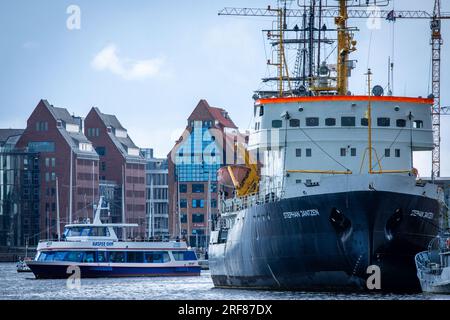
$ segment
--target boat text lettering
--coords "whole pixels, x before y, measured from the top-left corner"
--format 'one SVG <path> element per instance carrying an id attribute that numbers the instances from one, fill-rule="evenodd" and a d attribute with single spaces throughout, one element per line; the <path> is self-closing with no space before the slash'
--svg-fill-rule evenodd
<path id="1" fill-rule="evenodd" d="M 309 210 L 304 210 L 288 212 L 283 212 L 284 219 L 290 219 L 297 218 L 310 217 L 319 216 L 320 214 L 318 209 L 311 209 Z"/>

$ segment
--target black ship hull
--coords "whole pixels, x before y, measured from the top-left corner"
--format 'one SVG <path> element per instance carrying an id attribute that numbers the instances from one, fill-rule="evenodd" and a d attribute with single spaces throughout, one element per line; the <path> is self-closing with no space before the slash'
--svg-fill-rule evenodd
<path id="1" fill-rule="evenodd" d="M 438 232 L 441 206 L 439 201 L 424 196 L 378 191 L 362 191 L 358 192 L 336 193 L 285 199 L 275 202 L 254 206 L 244 210 L 244 216 L 238 215 L 234 226 L 228 230 L 228 238 L 224 239 L 223 234 L 219 234 L 224 240 L 209 246 L 209 264 L 214 285 L 218 287 L 259 288 L 282 290 L 368 290 L 367 279 L 376 272 L 367 268 L 374 265 L 379 267 L 381 291 L 420 291 L 420 285 L 416 275 L 414 260 L 415 254 L 426 249 L 429 243 Z"/>

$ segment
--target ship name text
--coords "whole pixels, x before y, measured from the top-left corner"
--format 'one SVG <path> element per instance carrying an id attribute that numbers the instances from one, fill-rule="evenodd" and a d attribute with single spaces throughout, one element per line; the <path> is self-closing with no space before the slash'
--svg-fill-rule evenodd
<path id="1" fill-rule="evenodd" d="M 283 212 L 284 219 L 302 218 L 307 217 L 312 217 L 319 216 L 320 214 L 318 209 L 311 209 L 309 210 L 303 210 L 287 212 Z"/>

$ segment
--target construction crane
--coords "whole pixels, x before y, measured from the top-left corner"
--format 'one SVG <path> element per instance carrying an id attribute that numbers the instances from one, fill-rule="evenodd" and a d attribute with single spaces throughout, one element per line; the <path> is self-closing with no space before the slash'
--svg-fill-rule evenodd
<path id="1" fill-rule="evenodd" d="M 374 19 L 379 18 L 394 22 L 398 19 L 425 19 L 430 20 L 431 34 L 432 58 L 432 94 L 434 101 L 432 108 L 432 119 L 434 148 L 432 152 L 432 170 L 431 174 L 433 181 L 436 177 L 440 177 L 440 145 L 441 139 L 440 135 L 441 123 L 440 119 L 442 112 L 448 114 L 448 109 L 443 110 L 441 106 L 441 97 L 440 93 L 441 85 L 441 47 L 443 44 L 443 40 L 441 32 L 441 22 L 445 19 L 450 19 L 450 13 L 441 13 L 441 0 L 435 0 L 434 5 L 434 9 L 432 14 L 426 11 L 418 10 L 403 10 L 399 11 L 391 10 L 371 10 L 351 9 L 347 10 L 347 18 L 357 18 Z M 269 7 L 265 9 L 259 8 L 232 8 L 228 7 L 221 10 L 218 14 L 226 16 L 245 16 L 268 17 L 274 17 L 281 14 L 275 11 Z M 332 18 L 341 17 L 342 13 L 340 9 L 336 7 L 324 7 L 320 11 L 315 13 L 322 18 Z M 303 9 L 284 9 L 283 16 L 287 18 L 301 18 L 308 14 L 308 8 Z M 341 85 L 340 94 L 345 94 L 345 86 Z M 347 72 L 347 70 L 343 70 L 340 72 Z"/>

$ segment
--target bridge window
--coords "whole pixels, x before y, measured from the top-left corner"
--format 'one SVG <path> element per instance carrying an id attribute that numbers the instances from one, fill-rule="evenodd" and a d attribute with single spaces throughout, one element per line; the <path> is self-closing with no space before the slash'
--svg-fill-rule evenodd
<path id="1" fill-rule="evenodd" d="M 335 126 L 336 124 L 336 119 L 334 118 L 326 118 L 325 121 L 325 125 L 328 126 Z"/>
<path id="2" fill-rule="evenodd" d="M 272 127 L 275 128 L 281 128 L 282 126 L 282 121 L 280 120 L 273 120 L 272 123 Z"/>
<path id="3" fill-rule="evenodd" d="M 385 149 L 385 157 L 390 157 L 390 149 Z"/>
<path id="4" fill-rule="evenodd" d="M 395 149 L 395 157 L 400 157 L 400 149 Z"/>
<path id="5" fill-rule="evenodd" d="M 290 127 L 299 127 L 300 125 L 300 120 L 298 119 L 290 119 L 289 123 Z"/>
<path id="6" fill-rule="evenodd" d="M 306 150 L 306 157 L 311 157 L 312 155 L 312 149 L 308 148 Z"/>
<path id="7" fill-rule="evenodd" d="M 340 155 L 341 157 L 345 157 L 347 152 L 347 149 L 345 148 L 341 148 L 340 151 Z"/>
<path id="8" fill-rule="evenodd" d="M 377 125 L 380 127 L 389 127 L 390 125 L 390 118 L 382 117 L 378 118 L 377 119 Z"/>
<path id="9" fill-rule="evenodd" d="M 421 120 L 415 120 L 413 126 L 415 128 L 420 129 L 418 128 L 423 128 L 423 121 Z"/>
<path id="10" fill-rule="evenodd" d="M 312 127 L 313 126 L 319 126 L 319 118 L 317 117 L 310 117 L 306 118 L 306 126 Z"/>
<path id="11" fill-rule="evenodd" d="M 264 107 L 262 104 L 259 109 L 259 116 L 263 116 L 264 114 Z"/>
<path id="12" fill-rule="evenodd" d="M 350 149 L 351 153 L 351 156 L 354 157 L 356 156 L 356 148 L 352 148 Z"/>
<path id="13" fill-rule="evenodd" d="M 355 117 L 341 117 L 341 126 L 346 127 L 354 127 L 355 125 Z"/>
<path id="14" fill-rule="evenodd" d="M 406 120 L 402 119 L 397 119 L 396 122 L 396 126 L 399 127 L 406 127 Z"/>
<path id="15" fill-rule="evenodd" d="M 368 126 L 368 118 L 361 118 L 361 126 Z"/>
<path id="16" fill-rule="evenodd" d="M 296 157 L 301 157 L 302 151 L 302 149 L 297 148 L 296 151 Z"/>

